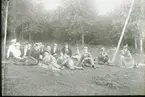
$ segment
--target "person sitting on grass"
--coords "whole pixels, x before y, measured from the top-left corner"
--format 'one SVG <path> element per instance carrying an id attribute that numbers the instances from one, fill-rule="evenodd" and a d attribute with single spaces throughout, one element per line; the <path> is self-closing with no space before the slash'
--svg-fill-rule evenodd
<path id="1" fill-rule="evenodd" d="M 65 66 L 72 70 L 77 69 L 81 69 L 79 70 L 85 69 L 83 67 L 74 65 L 74 62 L 72 58 L 64 54 L 62 53 L 64 52 L 60 52 L 60 56 L 58 56 L 57 63 L 61 66 L 65 67 Z"/>
<path id="2" fill-rule="evenodd" d="M 81 56 L 81 55 L 78 45 L 76 48 L 76 52 L 72 57 L 72 58 L 77 60 L 78 62 L 80 60 Z"/>
<path id="3" fill-rule="evenodd" d="M 13 55 L 16 49 L 15 43 L 16 45 L 16 39 L 13 39 L 9 42 L 11 42 L 10 46 L 8 47 L 7 54 L 6 58 L 8 59 L 13 58 Z"/>
<path id="4" fill-rule="evenodd" d="M 48 45 L 44 52 L 44 58 L 39 62 L 39 66 L 50 69 L 55 70 L 60 70 L 64 68 L 62 67 L 61 66 L 57 64 L 57 59 L 56 61 L 55 56 L 54 58 L 51 54 L 51 47 L 49 46 Z"/>
<path id="5" fill-rule="evenodd" d="M 42 59 L 44 56 L 43 57 L 44 53 L 44 47 L 39 43 L 35 43 L 32 49 L 31 53 L 31 57 L 33 57 L 36 61 L 37 59 L 37 65 L 41 59 L 42 61 Z"/>
<path id="6" fill-rule="evenodd" d="M 56 43 L 54 43 L 52 49 L 51 48 L 51 53 L 57 60 L 58 57 L 58 53 L 59 51 Z"/>
<path id="7" fill-rule="evenodd" d="M 39 48 L 39 60 L 43 60 L 42 59 L 44 56 L 44 46 L 40 41 Z"/>
<path id="8" fill-rule="evenodd" d="M 31 44 L 27 42 L 27 43 L 24 44 L 24 52 L 23 50 L 24 54 L 23 52 L 23 58 L 26 59 L 26 64 L 24 65 L 32 65 L 30 66 L 34 65 L 37 65 L 38 62 L 37 59 L 36 60 L 33 56 L 32 58 L 32 53 L 31 55 L 33 48 Z"/>
<path id="9" fill-rule="evenodd" d="M 26 42 L 25 44 L 24 42 L 23 53 L 22 57 L 24 57 L 24 58 L 28 56 L 30 56 L 31 47 L 32 45 L 30 43 Z"/>
<path id="10" fill-rule="evenodd" d="M 13 45 L 10 49 L 9 47 L 7 54 L 7 58 L 9 58 L 9 53 L 11 52 L 12 59 L 14 64 L 17 65 L 25 65 L 27 62 L 26 58 L 22 58 L 21 55 L 22 54 L 20 48 L 20 44 L 21 43 L 17 42 L 14 44 Z"/>
<path id="11" fill-rule="evenodd" d="M 88 47 L 85 46 L 84 49 L 83 53 L 81 54 L 81 58 L 79 62 L 78 61 L 78 65 L 82 65 L 83 67 L 85 66 L 94 67 L 92 68 L 97 68 L 97 67 L 94 63 L 93 57 L 92 56 L 90 52 L 88 52 Z"/>
<path id="12" fill-rule="evenodd" d="M 72 55 L 72 51 L 69 47 L 67 43 L 65 43 L 65 44 L 61 51 L 63 54 L 69 57 L 73 56 Z"/>
<path id="13" fill-rule="evenodd" d="M 110 60 L 108 55 L 105 51 L 105 48 L 103 46 L 101 49 L 100 55 L 98 57 L 98 64 L 105 65 L 109 65 L 110 64 Z"/>
<path id="14" fill-rule="evenodd" d="M 133 68 L 135 66 L 135 62 L 128 48 L 128 45 L 126 45 L 123 47 L 123 51 L 122 49 L 121 54 L 120 65 L 122 65 L 126 67 Z"/>

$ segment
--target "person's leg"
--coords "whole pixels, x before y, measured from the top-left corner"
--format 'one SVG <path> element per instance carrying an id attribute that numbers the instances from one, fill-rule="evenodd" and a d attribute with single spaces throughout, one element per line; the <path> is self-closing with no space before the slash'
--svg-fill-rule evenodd
<path id="1" fill-rule="evenodd" d="M 105 65 L 109 65 L 110 63 L 110 59 L 107 57 L 104 58 L 104 63 Z"/>
<path id="2" fill-rule="evenodd" d="M 104 60 L 103 56 L 99 56 L 98 59 L 98 64 L 103 65 L 104 64 L 103 60 Z"/>
<path id="3" fill-rule="evenodd" d="M 126 58 L 123 56 L 121 56 L 121 64 L 126 67 L 126 61 L 125 63 Z"/>
<path id="4" fill-rule="evenodd" d="M 58 68 L 62 67 L 55 62 L 53 62 L 51 63 L 53 67 Z"/>
<path id="5" fill-rule="evenodd" d="M 69 59 L 67 63 L 67 65 L 71 70 L 75 69 L 73 60 L 71 59 Z"/>
<path id="6" fill-rule="evenodd" d="M 34 59 L 30 57 L 28 57 L 26 61 L 27 64 L 25 65 L 37 65 L 38 64 L 36 59 Z"/>
<path id="7" fill-rule="evenodd" d="M 26 60 L 24 59 L 20 59 L 14 58 L 13 61 L 14 64 L 17 65 L 25 65 L 26 64 Z"/>

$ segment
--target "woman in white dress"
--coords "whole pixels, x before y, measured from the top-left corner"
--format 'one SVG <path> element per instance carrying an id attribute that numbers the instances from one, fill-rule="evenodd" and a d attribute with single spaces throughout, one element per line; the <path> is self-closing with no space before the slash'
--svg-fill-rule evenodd
<path id="1" fill-rule="evenodd" d="M 135 63 L 135 62 L 129 50 L 128 49 L 128 45 L 126 45 L 122 48 L 124 49 L 121 51 L 121 56 L 120 63 L 121 65 L 129 68 L 133 68 Z"/>

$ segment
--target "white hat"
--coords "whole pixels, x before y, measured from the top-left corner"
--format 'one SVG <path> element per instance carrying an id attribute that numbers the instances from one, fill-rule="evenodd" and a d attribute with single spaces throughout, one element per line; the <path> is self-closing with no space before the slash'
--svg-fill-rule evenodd
<path id="1" fill-rule="evenodd" d="M 16 39 L 13 39 L 9 42 L 13 42 L 13 43 L 17 41 Z"/>

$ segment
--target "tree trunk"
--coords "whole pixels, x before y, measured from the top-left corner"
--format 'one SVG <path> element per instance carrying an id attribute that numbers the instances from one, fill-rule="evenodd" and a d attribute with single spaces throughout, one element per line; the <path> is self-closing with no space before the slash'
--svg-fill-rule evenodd
<path id="1" fill-rule="evenodd" d="M 22 32 L 21 30 L 22 36 L 22 43 L 24 39 L 23 28 L 23 21 L 22 24 Z"/>
<path id="2" fill-rule="evenodd" d="M 6 51 L 5 53 L 6 47 L 6 40 L 7 36 L 6 38 L 7 34 L 7 25 L 8 13 L 9 1 L 7 1 L 6 12 L 5 25 L 5 27 L 4 32 L 5 30 L 4 39 L 4 58 L 5 60 L 5 55 Z"/>
<path id="3" fill-rule="evenodd" d="M 6 38 L 7 34 L 7 23 L 8 15 L 9 1 L 5 1 L 7 2 L 6 9 L 6 15 L 5 22 L 4 35 L 4 57 L 3 57 L 5 61 L 6 46 L 6 40 L 7 36 Z M 3 70 L 2 75 L 2 80 L 3 78 L 2 83 L 2 95 L 6 95 L 6 85 L 5 80 L 6 82 L 5 78 L 6 80 L 6 76 L 5 76 L 7 72 L 6 64 L 4 63 L 2 66 L 4 65 L 4 69 L 3 67 L 2 72 Z"/>
<path id="4" fill-rule="evenodd" d="M 29 42 L 31 42 L 31 32 L 29 32 Z"/>
<path id="5" fill-rule="evenodd" d="M 14 23 L 13 34 L 16 39 L 16 0 L 13 0 L 12 4 L 13 2 L 13 18 L 14 16 L 13 20 L 14 18 Z"/>
<path id="6" fill-rule="evenodd" d="M 84 43 L 84 33 L 82 31 L 81 40 L 82 46 Z"/>
<path id="7" fill-rule="evenodd" d="M 118 44 L 115 52 L 112 59 L 112 62 L 113 64 L 116 59 L 116 56 L 120 47 L 121 42 L 123 38 L 126 27 L 128 23 L 128 21 L 130 17 L 132 10 L 134 2 L 134 0 L 132 0 L 132 1 L 129 12 L 127 17 L 123 28 L 122 31 Z"/>
<path id="8" fill-rule="evenodd" d="M 135 42 L 135 49 L 138 49 L 137 42 L 137 38 L 135 36 L 134 40 L 135 40 L 134 44 Z"/>
<path id="9" fill-rule="evenodd" d="M 143 50 L 143 41 L 144 40 L 140 39 L 140 51 L 142 54 Z"/>
<path id="10" fill-rule="evenodd" d="M 143 53 L 143 37 L 144 33 L 143 32 L 144 28 L 143 19 L 143 0 L 141 0 L 141 9 L 140 20 L 141 18 L 140 23 L 141 28 L 140 31 L 140 52 Z"/>

